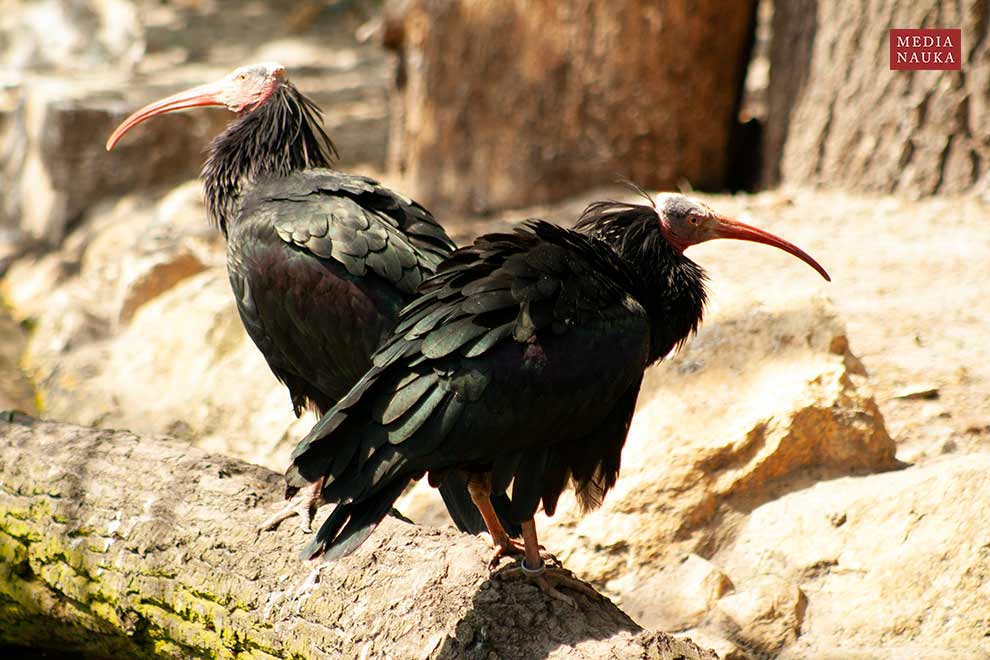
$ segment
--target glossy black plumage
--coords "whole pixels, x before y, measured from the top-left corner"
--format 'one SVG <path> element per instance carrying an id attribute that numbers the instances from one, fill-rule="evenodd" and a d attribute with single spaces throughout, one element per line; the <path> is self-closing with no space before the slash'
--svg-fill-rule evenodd
<path id="1" fill-rule="evenodd" d="M 203 172 L 208 212 L 227 239 L 229 278 L 243 324 L 277 378 L 287 386 L 296 415 L 308 407 L 323 415 L 369 369 L 372 352 L 394 326 L 400 308 L 411 299 L 420 284 L 456 246 L 426 209 L 368 178 L 330 170 L 337 153 L 321 125 L 319 108 L 288 82 L 281 82 L 266 102 L 240 116 L 213 142 Z M 451 485 L 442 492 L 460 529 L 475 533 L 485 528 L 465 489 Z"/>
<path id="2" fill-rule="evenodd" d="M 702 270 L 663 240 L 653 206 L 603 203 L 590 206 L 574 231 L 533 220 L 514 233 L 486 235 L 452 254 L 422 286 L 420 296 L 403 310 L 397 327 L 375 355 L 374 366 L 298 446 L 286 480 L 296 487 L 325 478 L 324 497 L 339 504 L 303 554 L 336 557 L 352 551 L 369 535 L 407 482 L 428 472 L 432 483 L 442 481 L 446 473 L 489 473 L 494 493 L 511 492 L 511 517 L 517 522 L 529 521 L 540 504 L 552 515 L 562 489 L 571 484 L 584 508 L 597 506 L 618 475 L 622 451 L 644 370 L 698 328 L 705 300 Z"/>
<path id="3" fill-rule="evenodd" d="M 448 238 L 424 209 L 367 179 L 323 169 L 308 169 L 282 178 L 260 181 L 244 196 L 238 216 L 228 230 L 228 271 L 243 323 L 278 378 L 288 386 L 297 415 L 307 403 L 322 414 L 341 398 L 369 367 L 371 354 L 394 324 L 399 310 L 452 247 Z"/>

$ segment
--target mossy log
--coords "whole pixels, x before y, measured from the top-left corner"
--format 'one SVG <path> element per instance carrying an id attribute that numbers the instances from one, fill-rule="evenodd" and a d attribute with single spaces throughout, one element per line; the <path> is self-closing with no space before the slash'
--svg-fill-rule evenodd
<path id="1" fill-rule="evenodd" d="M 715 658 L 689 641 L 642 629 L 610 602 L 576 595 L 577 608 L 551 600 L 525 580 L 491 577 L 485 563 L 490 550 L 483 539 L 388 519 L 355 554 L 326 567 L 317 586 L 301 597 L 296 594 L 311 568 L 297 556 L 305 537 L 296 524 L 259 535 L 254 528 L 282 493 L 281 477 L 267 469 L 203 452 L 174 440 L 39 421 L 19 414 L 4 413 L 0 422 L 0 644 L 81 650 L 91 657 L 154 657 L 537 658 L 561 656 L 581 658 Z"/>

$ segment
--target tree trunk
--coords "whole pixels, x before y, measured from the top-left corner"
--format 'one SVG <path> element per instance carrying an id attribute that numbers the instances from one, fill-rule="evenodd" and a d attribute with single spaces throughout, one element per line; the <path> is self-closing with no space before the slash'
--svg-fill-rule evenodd
<path id="1" fill-rule="evenodd" d="M 391 144 L 391 165 L 405 171 L 413 193 L 431 207 L 480 212 L 558 200 L 574 192 L 624 177 L 650 188 L 669 188 L 685 182 L 700 188 L 719 188 L 725 180 L 730 135 L 734 128 L 753 33 L 755 1 L 749 0 L 727 3 L 716 0 L 641 0 L 536 2 L 529 0 L 410 0 L 393 11 L 385 41 L 401 54 Z"/>
<path id="2" fill-rule="evenodd" d="M 566 657 L 715 658 L 689 641 L 643 630 L 610 602 L 577 596 L 577 609 L 547 599 L 536 587 L 515 579 L 490 578 L 485 559 L 490 551 L 481 538 L 405 524 L 391 518 L 353 555 L 328 566 L 310 595 L 293 596 L 310 569 L 296 557 L 305 537 L 295 524 L 259 535 L 253 530 L 282 490 L 282 478 L 264 468 L 206 454 L 175 441 L 39 421 L 7 412 L 0 424 L 0 644 L 79 649 L 94 657 L 284 657 L 509 658 Z"/>
<path id="3" fill-rule="evenodd" d="M 990 6 L 986 0 L 923 0 L 912 2 L 788 0 L 774 3 L 764 179 L 771 185 L 778 182 L 834 186 L 850 189 L 916 196 L 990 188 L 990 41 L 988 37 Z M 889 28 L 962 28 L 962 69 L 958 71 L 892 71 L 889 67 Z"/>

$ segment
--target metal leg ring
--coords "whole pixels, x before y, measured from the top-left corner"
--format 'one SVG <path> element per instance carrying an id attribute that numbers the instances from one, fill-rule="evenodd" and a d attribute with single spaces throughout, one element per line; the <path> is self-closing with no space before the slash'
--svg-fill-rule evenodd
<path id="1" fill-rule="evenodd" d="M 520 559 L 519 564 L 520 571 L 528 578 L 535 578 L 544 574 L 546 569 L 545 562 L 541 560 L 539 566 L 535 568 L 529 568 L 526 564 L 526 559 L 524 557 Z"/>

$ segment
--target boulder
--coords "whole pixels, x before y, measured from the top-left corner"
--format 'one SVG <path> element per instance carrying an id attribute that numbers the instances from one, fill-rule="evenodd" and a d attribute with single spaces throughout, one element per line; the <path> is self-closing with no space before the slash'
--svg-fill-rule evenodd
<path id="1" fill-rule="evenodd" d="M 747 589 L 728 595 L 718 601 L 713 617 L 728 636 L 745 649 L 761 654 L 778 654 L 782 648 L 795 641 L 800 633 L 808 600 L 799 587 L 775 576 L 763 576 Z"/>
<path id="2" fill-rule="evenodd" d="M 787 647 L 782 657 L 800 658 L 897 657 L 952 658 L 990 657 L 990 536 L 983 504 L 990 501 L 990 452 L 940 458 L 902 471 L 823 482 L 756 507 L 712 558 L 743 592 L 751 592 L 768 579 L 778 581 L 781 593 L 804 593 L 807 602 L 797 642 Z M 790 629 L 793 618 L 789 597 L 786 608 L 774 607 L 764 619 L 763 628 Z M 724 598 L 719 604 L 719 610 L 743 612 L 747 607 Z M 772 646 L 761 643 L 757 647 L 769 650 Z"/>
<path id="3" fill-rule="evenodd" d="M 20 369 L 19 362 L 26 340 L 26 331 L 7 314 L 6 309 L 0 304 L 0 409 L 14 409 L 29 413 L 35 412 L 34 392 L 30 383 Z"/>
<path id="4" fill-rule="evenodd" d="M 786 295 L 758 304 L 723 287 L 701 332 L 671 359 L 648 372 L 623 455 L 623 474 L 601 509 L 584 516 L 571 509 L 542 524 L 545 542 L 574 569 L 623 595 L 623 604 L 645 621 L 652 621 L 651 604 L 658 594 L 646 578 L 667 570 L 684 553 L 708 555 L 755 506 L 820 480 L 842 475 L 888 470 L 898 467 L 893 443 L 867 387 L 860 362 L 849 352 L 844 329 L 827 298 Z"/>
<path id="5" fill-rule="evenodd" d="M 642 585 L 643 591 L 660 590 L 670 594 L 670 598 L 655 600 L 655 616 L 657 628 L 667 630 L 687 630 L 701 623 L 722 598 L 735 590 L 730 579 L 715 565 L 698 555 L 691 553 L 672 565 L 668 571 L 651 576 Z"/>
<path id="6" fill-rule="evenodd" d="M 51 418 L 83 424 L 178 436 L 206 449 L 283 470 L 293 445 L 315 421 L 309 414 L 298 421 L 293 415 L 288 393 L 272 374 L 260 353 L 245 333 L 235 309 L 224 267 L 213 267 L 181 280 L 168 290 L 138 306 L 119 334 L 96 338 L 72 350 L 55 351 L 41 343 L 42 337 L 51 336 L 39 327 L 29 343 L 26 363 L 41 393 L 45 414 Z"/>
<path id="7" fill-rule="evenodd" d="M 91 216 L 65 239 L 60 250 L 15 260 L 0 288 L 14 318 L 32 327 L 21 362 L 36 386 L 43 413 L 48 417 L 85 424 L 127 428 L 150 433 L 166 432 L 212 449 L 282 470 L 289 448 L 314 420 L 293 418 L 289 397 L 243 330 L 226 277 L 224 240 L 206 221 L 199 183 L 191 180 L 158 200 L 135 194 L 95 206 Z"/>
<path id="8" fill-rule="evenodd" d="M 125 70 L 136 65 L 145 51 L 144 32 L 136 3 L 131 0 L 35 0 L 31 2 L 4 3 L 4 11 L 0 13 L 0 36 L 4 37 L 0 63 L 5 70 L 63 71 L 81 72 L 110 66 Z"/>
<path id="9" fill-rule="evenodd" d="M 169 254 L 156 253 L 134 263 L 123 278 L 117 319 L 118 323 L 125 323 L 132 318 L 136 310 L 146 303 L 174 286 L 180 281 L 205 270 L 206 266 L 193 251 L 177 250 Z"/>
<path id="10" fill-rule="evenodd" d="M 171 186 L 198 176 L 209 141 L 230 121 L 232 115 L 218 108 L 159 116 L 131 132 L 108 154 L 103 146 L 113 129 L 133 110 L 164 95 L 225 75 L 226 69 L 189 67 L 163 80 L 133 80 L 111 72 L 98 77 L 67 80 L 56 77 L 27 77 L 14 84 L 0 108 L 0 153 L 6 155 L 2 168 L 7 190 L 0 209 L 0 224 L 28 239 L 57 246 L 83 214 L 103 201 L 138 191 L 159 195 Z M 363 163 L 376 166 L 384 163 L 387 139 L 384 62 L 374 58 L 352 62 L 346 69 L 325 68 L 314 71 L 303 68 L 298 76 L 290 71 L 295 83 L 325 109 L 324 122 L 346 164 Z"/>
<path id="11" fill-rule="evenodd" d="M 96 79 L 29 78 L 18 83 L 4 140 L 0 150 L 7 156 L 2 169 L 10 190 L 3 201 L 3 224 L 17 227 L 27 238 L 57 246 L 83 213 L 99 201 L 136 190 L 154 189 L 195 177 L 201 165 L 203 148 L 229 119 L 223 112 L 182 113 L 163 116 L 128 135 L 112 153 L 105 152 L 104 143 L 116 125 L 138 106 L 167 93 L 162 88 L 132 87 L 125 101 L 118 90 L 128 85 L 123 77 L 110 75 Z"/>
<path id="12" fill-rule="evenodd" d="M 51 305 L 50 296 L 72 276 L 73 262 L 64 255 L 56 252 L 50 252 L 41 254 L 19 255 L 17 259 L 12 259 L 0 283 L 0 297 L 16 321 L 23 322 L 36 319 L 45 314 Z"/>

